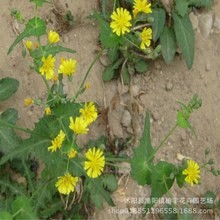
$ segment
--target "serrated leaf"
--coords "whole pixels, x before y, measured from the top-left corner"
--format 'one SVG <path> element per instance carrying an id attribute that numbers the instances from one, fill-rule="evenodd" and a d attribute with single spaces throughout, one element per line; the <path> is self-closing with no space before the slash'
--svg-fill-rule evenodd
<path id="1" fill-rule="evenodd" d="M 135 62 L 135 67 L 136 71 L 140 73 L 144 73 L 147 72 L 148 68 L 148 65 L 146 61 L 144 60 L 137 60 L 139 61 Z"/>
<path id="2" fill-rule="evenodd" d="M 161 50 L 162 54 L 163 57 L 166 63 L 169 64 L 171 63 L 175 54 L 176 50 L 176 45 L 175 34 L 173 29 L 166 26 L 163 31 L 160 37 Z"/>
<path id="3" fill-rule="evenodd" d="M 19 86 L 19 81 L 15 79 L 9 77 L 5 77 L 0 80 L 0 101 L 4 101 L 11 97 L 17 90 Z"/>
<path id="4" fill-rule="evenodd" d="M 45 2 L 46 4 L 47 0 L 31 0 L 29 1 L 35 3 L 36 7 L 42 7 Z"/>
<path id="5" fill-rule="evenodd" d="M 205 205 L 210 209 L 214 208 L 215 207 L 214 202 L 214 201 L 216 197 L 216 196 L 213 192 L 209 191 L 207 191 L 204 195 L 205 201 Z"/>
<path id="6" fill-rule="evenodd" d="M 132 159 L 131 160 L 131 175 L 133 179 L 137 181 L 139 185 L 151 184 L 151 172 L 153 168 L 153 156 L 154 149 L 152 148 L 150 136 L 150 117 L 148 113 L 146 114 L 145 125 L 144 129 L 140 143 L 140 145 L 134 150 L 134 154 Z"/>
<path id="7" fill-rule="evenodd" d="M 38 17 L 35 17 L 31 19 L 27 22 L 25 29 L 15 40 L 10 47 L 8 51 L 8 55 L 18 43 L 26 37 L 34 36 L 38 37 L 43 35 L 46 34 L 46 25 L 45 21 Z"/>
<path id="8" fill-rule="evenodd" d="M 107 66 L 103 72 L 102 77 L 103 81 L 110 81 L 114 76 L 114 68 L 113 70 L 112 65 L 108 65 L 110 66 Z"/>
<path id="9" fill-rule="evenodd" d="M 102 175 L 102 180 L 104 187 L 105 187 L 110 191 L 112 192 L 116 190 L 118 186 L 117 181 L 115 176 L 111 174 L 104 174 L 106 175 Z"/>
<path id="10" fill-rule="evenodd" d="M 191 128 L 191 125 L 189 121 L 185 116 L 183 112 L 179 111 L 178 110 L 177 117 L 177 124 L 182 128 Z"/>
<path id="11" fill-rule="evenodd" d="M 16 215 L 16 219 L 33 219 L 33 220 L 37 219 L 37 217 L 33 210 L 31 206 L 31 202 L 27 197 L 23 196 L 19 196 L 13 201 L 12 206 L 12 212 L 15 213 L 19 211 L 20 209 L 20 212 Z"/>
<path id="12" fill-rule="evenodd" d="M 177 41 L 178 44 L 182 52 L 182 54 L 186 62 L 187 66 L 190 69 L 192 67 L 194 59 L 195 41 L 194 37 L 194 33 L 192 25 L 188 15 L 187 15 L 183 17 L 178 16 L 176 13 L 172 13 L 174 20 L 174 29 Z"/>
<path id="13" fill-rule="evenodd" d="M 153 37 L 153 41 L 156 42 L 160 36 L 163 30 L 165 23 L 165 18 L 166 14 L 164 9 L 158 8 L 159 9 L 154 9 L 151 14 L 154 19 L 154 21 L 152 23 Z"/>
<path id="14" fill-rule="evenodd" d="M 180 16 L 184 17 L 186 14 L 188 10 L 188 2 L 185 0 L 176 0 L 175 3 L 175 8 Z"/>

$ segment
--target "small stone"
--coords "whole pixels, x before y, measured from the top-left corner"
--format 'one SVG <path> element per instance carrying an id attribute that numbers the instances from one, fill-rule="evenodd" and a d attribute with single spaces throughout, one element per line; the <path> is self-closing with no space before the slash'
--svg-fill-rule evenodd
<path id="1" fill-rule="evenodd" d="M 191 12 L 189 16 L 191 22 L 194 30 L 197 30 L 199 25 L 198 19 L 196 15 L 192 12 Z"/>
<path id="2" fill-rule="evenodd" d="M 62 39 L 64 43 L 70 42 L 68 41 L 70 40 L 69 37 L 67 35 L 63 35 Z"/>
<path id="3" fill-rule="evenodd" d="M 153 119 L 156 121 L 160 119 L 160 114 L 157 112 L 153 112 L 152 115 Z"/>
<path id="4" fill-rule="evenodd" d="M 185 141 L 187 137 L 187 135 L 185 131 L 186 130 L 182 130 L 181 135 L 180 136 L 182 141 Z"/>
<path id="5" fill-rule="evenodd" d="M 209 62 L 207 65 L 206 63 L 206 71 L 210 71 L 211 70 L 211 66 Z"/>
<path id="6" fill-rule="evenodd" d="M 119 166 L 118 173 L 121 174 L 129 174 L 131 170 L 130 163 L 124 162 L 120 162 L 122 163 L 118 164 Z"/>
<path id="7" fill-rule="evenodd" d="M 171 91 L 173 88 L 173 83 L 169 81 L 166 85 L 166 89 L 167 91 Z"/>
<path id="8" fill-rule="evenodd" d="M 108 55 L 102 55 L 99 59 L 102 65 L 106 67 L 110 64 L 110 62 L 107 56 Z"/>
<path id="9" fill-rule="evenodd" d="M 160 63 L 157 61 L 155 61 L 154 65 L 156 70 L 161 70 L 161 68 L 162 68 Z"/>
<path id="10" fill-rule="evenodd" d="M 199 19 L 199 28 L 201 33 L 204 38 L 208 39 L 209 35 L 210 35 L 213 23 L 213 18 L 211 14 L 203 14 L 201 15 L 200 15 L 198 19 Z"/>
<path id="11" fill-rule="evenodd" d="M 121 122 L 121 124 L 125 127 L 129 127 L 131 124 L 131 115 L 129 111 L 127 110 L 125 110 L 122 115 Z"/>
<path id="12" fill-rule="evenodd" d="M 136 97 L 138 95 L 139 91 L 139 86 L 137 85 L 132 85 L 129 90 L 131 95 L 131 96 Z"/>

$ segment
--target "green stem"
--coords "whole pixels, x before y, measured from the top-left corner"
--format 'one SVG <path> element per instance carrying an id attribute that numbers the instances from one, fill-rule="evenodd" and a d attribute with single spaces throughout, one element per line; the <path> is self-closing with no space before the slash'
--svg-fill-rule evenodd
<path id="1" fill-rule="evenodd" d="M 96 56 L 90 65 L 86 73 L 82 82 L 81 83 L 78 91 L 73 99 L 73 101 L 77 101 L 76 100 L 80 94 L 84 86 L 84 84 L 92 68 L 96 62 L 102 54 L 102 53 L 104 49 L 103 47 L 98 54 Z"/>
<path id="2" fill-rule="evenodd" d="M 34 189 L 33 183 L 31 179 L 30 173 L 29 172 L 29 168 L 28 170 L 27 165 L 24 160 L 25 159 L 22 159 L 22 163 L 25 169 L 25 170 L 29 184 L 31 192 L 32 194 L 35 190 Z"/>
<path id="3" fill-rule="evenodd" d="M 69 166 L 69 157 L 67 161 L 66 172 L 68 172 Z"/>
<path id="4" fill-rule="evenodd" d="M 170 200 L 173 201 L 173 197 L 172 194 L 169 189 L 167 185 L 166 181 L 164 181 L 165 187 L 167 191 L 168 196 L 172 199 Z M 176 204 L 172 202 L 173 207 L 177 210 L 178 210 L 177 213 L 178 219 L 182 219 L 180 217 L 179 210 Z"/>
<path id="5" fill-rule="evenodd" d="M 48 83 L 44 76 L 42 75 L 41 75 L 43 79 L 47 89 L 48 94 L 52 93 L 50 92 L 50 88 Z"/>
<path id="6" fill-rule="evenodd" d="M 23 212 L 23 208 L 20 209 L 12 215 L 12 219 L 13 218 L 21 212 Z"/>
<path id="7" fill-rule="evenodd" d="M 65 135 L 66 133 L 67 141 L 70 142 L 70 139 L 67 132 L 65 127 L 61 119 L 58 119 L 59 123 L 64 131 Z"/>
<path id="8" fill-rule="evenodd" d="M 130 163 L 130 160 L 127 158 L 106 158 L 106 161 L 111 162 L 111 161 L 114 162 L 114 161 L 117 162 L 126 162 Z"/>
<path id="9" fill-rule="evenodd" d="M 30 134 L 34 134 L 33 133 L 30 129 L 23 128 L 15 125 L 7 122 L 3 120 L 0 119 L 0 125 L 6 126 L 11 128 L 25 132 Z"/>
<path id="10" fill-rule="evenodd" d="M 117 0 L 114 0 L 113 9 L 114 12 L 116 9 L 116 4 Z"/>
<path id="11" fill-rule="evenodd" d="M 123 36 L 123 38 L 135 47 L 139 50 L 140 50 L 140 47 L 138 46 L 133 42 L 129 39 L 127 37 Z"/>

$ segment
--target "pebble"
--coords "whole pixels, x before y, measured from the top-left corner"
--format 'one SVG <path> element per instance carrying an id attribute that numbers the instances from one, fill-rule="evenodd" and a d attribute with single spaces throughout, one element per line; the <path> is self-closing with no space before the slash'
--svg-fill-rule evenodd
<path id="1" fill-rule="evenodd" d="M 199 28 L 201 33 L 204 38 L 208 39 L 209 35 L 210 35 L 213 23 L 213 16 L 210 14 L 203 14 L 198 17 L 199 21 Z"/>
<path id="2" fill-rule="evenodd" d="M 173 88 L 173 83 L 169 81 L 166 85 L 166 87 L 165 87 L 167 91 L 171 91 Z"/>
<path id="3" fill-rule="evenodd" d="M 160 119 L 160 114 L 157 112 L 153 112 L 152 115 L 153 119 L 156 121 Z"/>
<path id="4" fill-rule="evenodd" d="M 63 35 L 62 39 L 64 43 L 66 43 L 70 41 L 69 37 L 67 35 Z"/>
<path id="5" fill-rule="evenodd" d="M 154 65 L 156 70 L 161 70 L 162 69 L 161 64 L 157 61 L 155 61 Z"/>
<path id="6" fill-rule="evenodd" d="M 129 127 L 131 124 L 131 115 L 129 111 L 127 110 L 125 110 L 122 115 L 121 122 L 121 124 L 125 127 Z"/>
<path id="7" fill-rule="evenodd" d="M 194 30 L 197 30 L 199 25 L 198 19 L 196 15 L 195 15 L 192 11 L 189 15 L 190 20 L 192 24 Z"/>
<path id="8" fill-rule="evenodd" d="M 107 56 L 108 55 L 102 55 L 99 59 L 102 65 L 106 67 L 110 64 L 110 62 Z"/>
<path id="9" fill-rule="evenodd" d="M 211 70 L 211 66 L 210 63 L 207 63 L 206 66 L 206 71 L 210 71 Z"/>

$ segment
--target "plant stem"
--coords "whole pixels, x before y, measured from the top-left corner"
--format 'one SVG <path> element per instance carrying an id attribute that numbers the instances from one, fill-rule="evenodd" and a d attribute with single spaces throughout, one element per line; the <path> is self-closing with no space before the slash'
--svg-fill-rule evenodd
<path id="1" fill-rule="evenodd" d="M 34 189 L 34 188 L 32 180 L 30 174 L 29 170 L 25 161 L 23 160 L 25 159 L 22 159 L 22 163 L 25 169 L 25 170 L 29 184 L 29 186 L 32 194 L 35 190 Z"/>
<path id="2" fill-rule="evenodd" d="M 3 120 L 0 119 L 0 125 L 3 125 L 11 128 L 25 132 L 30 134 L 34 134 L 33 133 L 30 129 L 23 128 L 15 125 L 7 122 Z"/>
<path id="3" fill-rule="evenodd" d="M 20 209 L 12 215 L 12 219 L 13 218 L 21 212 L 23 212 L 23 208 Z"/>
<path id="4" fill-rule="evenodd" d="M 113 161 L 120 162 L 128 162 L 129 164 L 130 160 L 127 158 L 106 158 L 106 161 L 112 162 L 110 161 L 115 162 Z"/>
<path id="5" fill-rule="evenodd" d="M 81 83 L 78 91 L 73 99 L 74 103 L 80 94 L 84 86 L 84 84 L 92 68 L 96 62 L 102 54 L 102 53 L 104 49 L 103 47 L 96 56 L 90 65 L 86 73 L 82 82 Z"/>
<path id="6" fill-rule="evenodd" d="M 140 47 L 138 46 L 133 42 L 129 39 L 127 37 L 123 36 L 123 38 L 135 47 L 139 50 L 140 50 Z"/>
<path id="7" fill-rule="evenodd" d="M 154 155 L 155 153 L 156 155 L 156 153 L 168 139 L 173 133 L 177 127 L 178 125 L 177 123 L 168 133 L 157 147 L 156 147 Z"/>
<path id="8" fill-rule="evenodd" d="M 116 1 L 118 0 L 114 0 L 113 9 L 114 12 L 116 8 Z"/>

